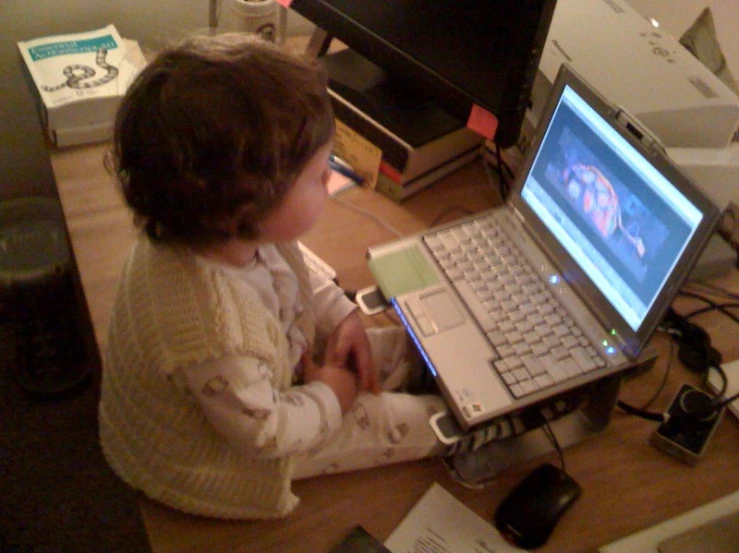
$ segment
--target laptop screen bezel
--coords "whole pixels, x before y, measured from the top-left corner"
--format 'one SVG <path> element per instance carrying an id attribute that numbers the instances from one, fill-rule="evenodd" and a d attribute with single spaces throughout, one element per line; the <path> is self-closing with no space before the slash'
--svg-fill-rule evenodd
<path id="1" fill-rule="evenodd" d="M 620 109 L 611 104 L 589 85 L 567 65 L 563 64 L 553 85 L 547 106 L 543 112 L 530 148 L 514 183 L 509 203 L 521 216 L 525 224 L 531 231 L 532 237 L 547 254 L 553 264 L 562 274 L 569 286 L 592 311 L 594 315 L 605 328 L 612 330 L 621 343 L 624 353 L 632 357 L 637 356 L 651 337 L 674 298 L 695 264 L 715 229 L 720 217 L 719 209 L 667 156 L 662 148 L 638 130 L 636 134 L 617 119 Z M 684 195 L 704 215 L 683 251 L 672 272 L 654 299 L 652 307 L 640 326 L 634 330 L 561 245 L 555 241 L 539 217 L 521 198 L 521 191 L 532 168 L 548 127 L 566 87 L 573 89 L 612 128 L 640 153 Z"/>

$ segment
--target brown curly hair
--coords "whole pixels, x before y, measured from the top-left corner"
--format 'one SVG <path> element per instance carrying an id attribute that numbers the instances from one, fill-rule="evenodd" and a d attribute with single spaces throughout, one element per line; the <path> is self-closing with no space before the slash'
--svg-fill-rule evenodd
<path id="1" fill-rule="evenodd" d="M 310 158 L 334 136 L 334 122 L 325 71 L 316 60 L 305 59 L 260 38 L 240 33 L 211 36 L 194 36 L 159 53 L 139 74 L 123 98 L 116 117 L 113 146 L 106 163 L 119 180 L 125 200 L 150 238 L 157 241 L 175 241 L 187 244 L 213 243 L 234 238 L 255 239 L 258 235 L 258 223 L 280 202 Z"/>

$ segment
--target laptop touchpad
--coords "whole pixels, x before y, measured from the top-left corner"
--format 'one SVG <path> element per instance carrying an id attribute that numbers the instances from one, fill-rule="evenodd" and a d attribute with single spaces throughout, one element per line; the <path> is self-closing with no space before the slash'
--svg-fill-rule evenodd
<path id="1" fill-rule="evenodd" d="M 433 323 L 438 332 L 444 331 L 460 325 L 465 322 L 465 316 L 453 300 L 449 291 L 445 290 L 438 290 L 420 296 L 426 315 Z"/>

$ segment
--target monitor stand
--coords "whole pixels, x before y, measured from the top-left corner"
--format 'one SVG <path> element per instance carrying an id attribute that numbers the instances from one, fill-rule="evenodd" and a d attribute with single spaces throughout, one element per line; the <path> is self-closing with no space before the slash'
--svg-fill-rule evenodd
<path id="1" fill-rule="evenodd" d="M 309 55 L 321 58 L 329 74 L 329 87 L 334 95 L 338 95 L 342 100 L 337 109 L 348 103 L 352 111 L 360 113 L 366 121 L 358 131 L 362 133 L 370 125 L 383 129 L 415 149 L 465 126 L 464 122 L 453 116 L 439 105 L 425 96 L 423 92 L 399 76 L 390 74 L 350 48 L 345 48 L 329 51 L 331 37 L 316 29 L 306 50 Z M 341 110 L 336 116 L 350 115 Z"/>
<path id="2" fill-rule="evenodd" d="M 556 449 L 543 427 L 539 427 L 519 435 L 484 445 L 485 455 L 478 455 L 479 451 L 468 454 L 460 454 L 447 458 L 447 464 L 455 477 L 463 484 L 473 487 L 482 486 L 506 469 L 552 453 Z M 616 406 L 622 382 L 625 377 L 623 372 L 595 382 L 585 406 L 549 423 L 551 429 L 562 451 L 568 447 L 600 434 L 609 424 Z M 641 356 L 639 365 L 626 374 L 633 374 L 648 370 L 654 365 L 657 355 L 655 349 L 650 349 Z"/>

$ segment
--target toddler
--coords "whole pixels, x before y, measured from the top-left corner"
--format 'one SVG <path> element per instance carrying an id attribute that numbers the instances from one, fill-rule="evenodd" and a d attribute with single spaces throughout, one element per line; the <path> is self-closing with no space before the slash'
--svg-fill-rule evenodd
<path id="1" fill-rule="evenodd" d="M 160 53 L 139 75 L 122 101 L 115 123 L 114 145 L 106 164 L 116 176 L 141 232 L 122 271 L 106 347 L 99 414 L 101 444 L 108 463 L 123 480 L 155 500 L 189 513 L 232 519 L 285 517 L 299 502 L 291 492 L 291 480 L 322 474 L 359 469 L 445 453 L 427 421 L 430 415 L 446 408 L 439 395 L 386 391 L 406 384 L 414 362 L 402 328 L 365 330 L 354 305 L 336 284 L 308 271 L 296 240 L 314 225 L 326 200 L 334 122 L 325 74 L 314 60 L 303 59 L 259 38 L 228 34 L 191 38 Z"/>

